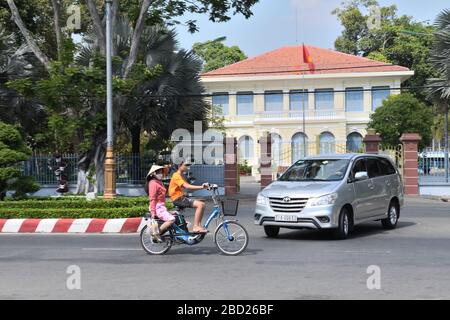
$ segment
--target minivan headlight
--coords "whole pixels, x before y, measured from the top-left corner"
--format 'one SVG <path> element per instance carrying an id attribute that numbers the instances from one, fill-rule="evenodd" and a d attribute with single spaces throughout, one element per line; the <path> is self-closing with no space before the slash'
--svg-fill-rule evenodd
<path id="1" fill-rule="evenodd" d="M 257 198 L 256 203 L 260 205 L 267 205 L 267 197 L 263 196 L 262 194 L 258 194 Z"/>
<path id="2" fill-rule="evenodd" d="M 333 193 L 331 194 L 315 198 L 310 198 L 308 201 L 308 206 L 312 207 L 315 206 L 323 206 L 330 205 L 334 204 L 338 196 L 337 193 Z"/>

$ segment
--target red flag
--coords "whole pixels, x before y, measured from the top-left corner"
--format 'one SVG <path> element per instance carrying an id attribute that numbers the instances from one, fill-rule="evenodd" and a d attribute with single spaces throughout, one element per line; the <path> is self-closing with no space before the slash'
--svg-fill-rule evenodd
<path id="1" fill-rule="evenodd" d="M 312 57 L 309 52 L 309 51 L 305 45 L 303 45 L 303 62 L 306 64 L 308 64 L 309 68 L 310 71 L 313 72 L 315 71 L 315 65 L 313 61 Z"/>

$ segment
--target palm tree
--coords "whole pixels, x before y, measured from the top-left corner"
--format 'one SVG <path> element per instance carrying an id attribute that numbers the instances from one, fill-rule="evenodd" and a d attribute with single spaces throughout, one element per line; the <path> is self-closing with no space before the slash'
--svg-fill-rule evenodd
<path id="1" fill-rule="evenodd" d="M 117 95 L 114 99 L 116 126 L 129 132 L 135 161 L 133 165 L 133 180 L 139 180 L 140 164 L 139 160 L 141 136 L 143 129 L 154 139 L 165 140 L 170 138 L 172 132 L 177 128 L 192 130 L 196 120 L 204 121 L 208 110 L 208 104 L 203 100 L 202 95 L 205 90 L 200 81 L 202 66 L 201 60 L 191 51 L 179 50 L 175 32 L 162 26 L 161 25 L 144 27 L 139 54 L 140 63 L 144 65 L 150 70 L 158 67 L 160 71 L 156 77 L 143 78 L 128 95 Z M 122 65 L 115 67 L 114 75 L 122 79 L 130 50 L 131 40 L 133 32 L 131 25 L 124 19 L 119 19 L 115 25 L 114 45 L 117 55 L 123 61 Z M 77 61 L 82 65 L 88 66 L 91 60 L 99 49 L 96 45 L 94 34 L 90 33 L 84 38 L 85 45 L 80 52 Z"/>
<path id="2" fill-rule="evenodd" d="M 44 106 L 34 99 L 28 99 L 19 96 L 17 92 L 6 85 L 10 81 L 28 78 L 37 78 L 41 76 L 42 69 L 37 62 L 35 58 L 26 45 L 18 46 L 16 37 L 12 34 L 8 34 L 0 25 L 0 121 L 11 124 L 21 124 L 21 129 L 28 141 L 32 143 L 31 138 L 34 134 L 38 132 L 45 117 Z"/>
<path id="3" fill-rule="evenodd" d="M 445 136 L 445 151 L 446 149 L 445 164 L 446 179 L 448 182 L 448 150 L 449 146 L 448 135 L 448 116 L 450 101 L 450 9 L 446 9 L 441 12 L 436 19 L 435 23 L 437 30 L 435 33 L 435 37 L 430 55 L 430 60 L 435 68 L 439 72 L 440 76 L 439 78 L 428 79 L 428 83 L 430 86 L 429 92 L 439 111 L 445 113 L 445 122 L 444 126 Z"/>

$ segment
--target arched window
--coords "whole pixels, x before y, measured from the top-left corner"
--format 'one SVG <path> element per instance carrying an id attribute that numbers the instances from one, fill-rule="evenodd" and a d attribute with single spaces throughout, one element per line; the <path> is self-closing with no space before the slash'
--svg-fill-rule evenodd
<path id="1" fill-rule="evenodd" d="M 292 138 L 291 144 L 292 156 L 292 163 L 294 163 L 298 160 L 308 155 L 308 138 L 304 133 L 300 132 L 297 132 Z"/>
<path id="2" fill-rule="evenodd" d="M 280 135 L 276 133 L 271 133 L 271 148 L 272 160 L 273 158 L 275 164 L 279 165 L 281 163 L 282 157 L 282 139 Z"/>
<path id="3" fill-rule="evenodd" d="M 362 135 L 357 132 L 350 133 L 347 137 L 346 147 L 348 152 L 361 152 L 362 145 L 363 141 L 363 139 Z"/>
<path id="4" fill-rule="evenodd" d="M 253 148 L 254 150 L 253 139 L 249 136 L 242 136 L 239 140 L 238 148 L 239 148 L 238 152 L 239 158 L 239 160 L 249 160 L 253 158 Z"/>
<path id="5" fill-rule="evenodd" d="M 335 138 L 333 134 L 329 132 L 324 132 L 320 135 L 319 148 L 319 153 L 322 154 L 331 154 L 335 153 Z"/>

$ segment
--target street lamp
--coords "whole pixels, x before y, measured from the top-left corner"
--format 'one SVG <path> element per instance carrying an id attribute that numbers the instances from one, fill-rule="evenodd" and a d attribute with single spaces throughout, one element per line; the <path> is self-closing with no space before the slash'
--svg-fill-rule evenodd
<path id="1" fill-rule="evenodd" d="M 115 164 L 113 148 L 113 114 L 112 85 L 112 61 L 111 46 L 112 42 L 111 37 L 111 12 L 112 0 L 105 0 L 106 8 L 106 71 L 107 93 L 106 98 L 107 110 L 107 146 L 105 164 L 105 176 L 104 199 L 110 199 L 114 198 L 116 194 L 115 171 Z"/>

